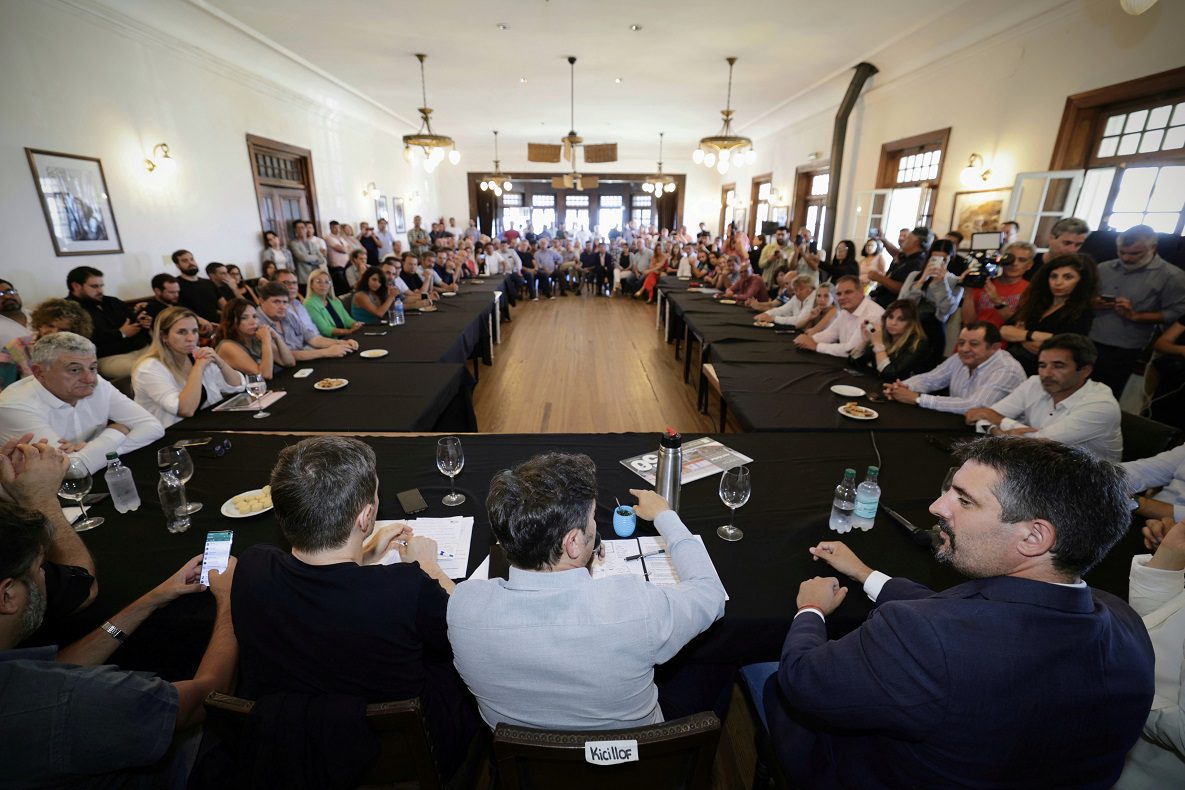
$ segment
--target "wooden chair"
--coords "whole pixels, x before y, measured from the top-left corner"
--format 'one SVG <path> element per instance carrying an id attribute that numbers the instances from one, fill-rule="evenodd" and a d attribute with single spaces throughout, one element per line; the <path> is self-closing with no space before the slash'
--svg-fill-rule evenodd
<path id="1" fill-rule="evenodd" d="M 380 755 L 364 776 L 362 786 L 381 785 L 438 790 L 444 786 L 430 747 L 420 701 L 415 699 L 366 705 L 366 722 L 379 739 Z M 240 738 L 247 719 L 255 705 L 254 701 L 214 692 L 205 699 L 206 729 L 213 732 L 233 751 Z"/>
<path id="2" fill-rule="evenodd" d="M 1125 411 L 1121 413 L 1121 432 L 1123 440 L 1122 460 L 1126 462 L 1151 457 L 1174 447 L 1181 439 L 1180 431 L 1175 427 Z"/>
<path id="3" fill-rule="evenodd" d="M 493 741 L 499 787 L 505 790 L 546 790 L 550 788 L 569 790 L 616 790 L 678 788 L 689 790 L 706 790 L 712 786 L 713 765 L 720 734 L 720 722 L 713 713 L 700 713 L 654 726 L 608 731 L 555 731 L 531 729 L 499 724 L 494 731 Z M 637 760 L 613 765 L 602 765 L 586 762 L 585 743 L 632 740 L 637 742 Z"/>

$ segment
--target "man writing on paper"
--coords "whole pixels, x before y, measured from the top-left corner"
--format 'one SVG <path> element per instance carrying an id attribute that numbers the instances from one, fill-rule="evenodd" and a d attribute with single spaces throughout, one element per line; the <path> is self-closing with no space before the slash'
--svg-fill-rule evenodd
<path id="1" fill-rule="evenodd" d="M 653 667 L 665 662 L 724 613 L 725 593 L 702 542 L 695 539 L 665 501 L 653 491 L 630 490 L 638 498 L 637 515 L 655 523 L 681 581 L 673 586 L 656 586 L 631 573 L 593 579 L 590 573 L 598 540 L 594 514 L 597 488 L 594 463 L 586 456 L 553 453 L 537 456 L 492 478 L 487 504 L 493 535 L 499 540 L 510 563 L 509 579 L 468 580 L 458 584 L 448 606 L 448 631 L 457 669 L 477 699 L 482 716 L 491 728 L 502 722 L 520 726 L 554 729 L 608 729 L 650 725 L 665 721 Z M 679 699 L 689 711 L 711 707 Z"/>

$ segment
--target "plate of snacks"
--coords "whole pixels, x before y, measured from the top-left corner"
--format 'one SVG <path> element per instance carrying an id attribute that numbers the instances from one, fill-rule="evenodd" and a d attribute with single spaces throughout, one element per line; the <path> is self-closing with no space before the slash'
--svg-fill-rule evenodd
<path id="1" fill-rule="evenodd" d="M 348 380 L 343 378 L 324 378 L 314 383 L 314 389 L 325 391 L 330 391 L 343 388 L 349 384 Z"/>
<path id="2" fill-rule="evenodd" d="M 854 401 L 846 403 L 838 408 L 838 412 L 842 415 L 849 418 L 859 420 L 874 420 L 879 417 L 879 413 L 872 409 L 861 406 Z"/>
<path id="3" fill-rule="evenodd" d="M 737 304 L 737 300 L 728 298 L 723 298 L 718 300 L 718 304 L 729 305 L 733 305 Z"/>
<path id="4" fill-rule="evenodd" d="M 359 356 L 363 358 L 370 359 L 380 358 L 388 355 L 389 351 L 385 349 L 369 349 L 364 351 L 360 352 Z"/>
<path id="5" fill-rule="evenodd" d="M 776 324 L 772 322 L 762 322 L 754 321 L 752 326 L 763 328 L 772 328 L 776 326 Z"/>
<path id="6" fill-rule="evenodd" d="M 269 511 L 273 508 L 271 497 L 271 489 L 270 484 L 260 489 L 250 490 L 235 496 L 223 503 L 220 511 L 223 516 L 230 518 L 244 518 L 260 514 Z"/>

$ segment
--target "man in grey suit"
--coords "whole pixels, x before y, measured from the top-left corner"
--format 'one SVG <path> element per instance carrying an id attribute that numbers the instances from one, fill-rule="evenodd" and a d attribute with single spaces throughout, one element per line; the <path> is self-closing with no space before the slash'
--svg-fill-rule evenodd
<path id="1" fill-rule="evenodd" d="M 302 294 L 308 277 L 314 270 L 326 268 L 326 259 L 325 254 L 320 245 L 311 238 L 311 226 L 303 221 L 296 221 L 295 226 L 295 238 L 289 242 L 289 248 L 292 254 L 300 287 Z"/>

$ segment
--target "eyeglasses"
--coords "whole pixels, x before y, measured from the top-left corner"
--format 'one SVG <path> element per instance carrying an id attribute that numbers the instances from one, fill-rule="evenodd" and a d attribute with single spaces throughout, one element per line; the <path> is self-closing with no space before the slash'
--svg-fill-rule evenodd
<path id="1" fill-rule="evenodd" d="M 5 290 L 0 290 L 0 297 L 13 296 L 18 295 L 19 291 L 14 288 L 10 288 Z"/>

